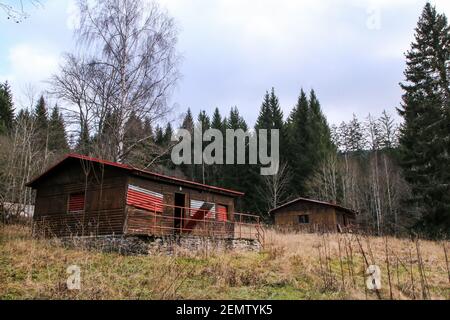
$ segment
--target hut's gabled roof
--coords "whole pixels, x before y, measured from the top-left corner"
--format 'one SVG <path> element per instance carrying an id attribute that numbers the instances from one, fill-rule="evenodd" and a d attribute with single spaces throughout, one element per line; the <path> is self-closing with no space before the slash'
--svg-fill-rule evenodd
<path id="1" fill-rule="evenodd" d="M 311 199 L 300 197 L 299 197 L 280 206 L 270 210 L 269 213 L 272 214 L 276 212 L 277 210 L 281 209 L 298 202 L 304 202 L 311 203 L 324 206 L 332 207 L 341 211 L 351 214 L 357 215 L 358 213 L 359 212 L 353 210 L 334 203 L 322 201 Z"/>
<path id="2" fill-rule="evenodd" d="M 173 177 L 136 168 L 130 165 L 113 162 L 78 154 L 68 154 L 62 159 L 43 173 L 26 184 L 27 187 L 35 188 L 39 182 L 46 178 L 50 174 L 58 167 L 74 159 L 78 159 L 81 161 L 86 161 L 101 164 L 101 165 L 115 167 L 119 169 L 127 171 L 130 174 L 141 176 L 141 177 L 179 185 L 212 192 L 220 193 L 236 197 L 245 195 L 244 193 L 237 191 L 204 184 L 179 178 Z"/>

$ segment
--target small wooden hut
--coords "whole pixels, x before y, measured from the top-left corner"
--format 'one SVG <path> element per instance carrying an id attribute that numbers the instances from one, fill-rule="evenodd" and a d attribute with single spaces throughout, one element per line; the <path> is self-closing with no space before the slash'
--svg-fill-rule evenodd
<path id="1" fill-rule="evenodd" d="M 310 199 L 300 197 L 271 210 L 269 214 L 273 215 L 276 227 L 281 230 L 296 230 L 319 231 L 343 231 L 350 228 L 355 225 L 357 212 L 353 210 L 331 202 L 326 202 Z"/>

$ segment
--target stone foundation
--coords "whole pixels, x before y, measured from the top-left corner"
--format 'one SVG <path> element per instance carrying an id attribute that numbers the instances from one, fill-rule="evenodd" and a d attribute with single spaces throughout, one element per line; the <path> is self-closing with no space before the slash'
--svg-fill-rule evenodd
<path id="1" fill-rule="evenodd" d="M 126 255 L 156 255 L 161 254 L 165 255 L 188 254 L 215 252 L 237 251 L 244 252 L 252 251 L 253 252 L 258 252 L 262 249 L 259 242 L 255 240 L 245 239 L 225 239 L 208 237 L 188 236 L 173 235 L 169 236 L 118 236 L 112 235 L 110 236 L 67 237 L 58 239 L 64 245 L 73 248 L 81 248 L 106 252 L 116 252 Z"/>

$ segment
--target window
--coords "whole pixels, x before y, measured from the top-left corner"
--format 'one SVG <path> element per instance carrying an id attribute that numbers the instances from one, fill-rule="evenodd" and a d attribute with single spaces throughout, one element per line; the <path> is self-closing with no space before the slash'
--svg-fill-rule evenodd
<path id="1" fill-rule="evenodd" d="M 228 211 L 227 206 L 223 205 L 217 205 L 217 211 L 218 221 L 224 222 L 227 221 L 227 213 Z"/>
<path id="2" fill-rule="evenodd" d="M 298 217 L 299 223 L 302 224 L 308 224 L 309 222 L 309 215 L 301 215 L 299 216 Z"/>
<path id="3" fill-rule="evenodd" d="M 82 193 L 77 193 L 71 194 L 69 195 L 68 208 L 68 212 L 70 213 L 74 213 L 83 212 L 85 208 L 85 194 L 84 192 Z"/>
<path id="4" fill-rule="evenodd" d="M 127 198 L 127 205 L 137 208 L 153 212 L 163 213 L 163 194 L 132 185 L 128 185 Z"/>
<path id="5" fill-rule="evenodd" d="M 191 198 L 190 205 L 190 216 L 195 218 L 193 219 L 202 219 L 206 217 L 206 218 L 215 219 L 216 217 L 216 207 L 214 203 L 207 202 L 199 200 L 192 200 Z"/>

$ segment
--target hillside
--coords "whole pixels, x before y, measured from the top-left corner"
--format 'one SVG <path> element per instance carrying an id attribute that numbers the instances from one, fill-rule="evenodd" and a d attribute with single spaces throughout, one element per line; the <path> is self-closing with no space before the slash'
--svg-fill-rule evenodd
<path id="1" fill-rule="evenodd" d="M 194 255 L 180 251 L 175 257 L 161 256 L 123 256 L 116 254 L 62 248 L 55 240 L 37 240 L 31 238 L 29 228 L 22 226 L 0 226 L 0 299 L 221 299 L 389 299 L 392 293 L 392 299 L 450 299 L 450 278 L 445 251 L 450 251 L 449 243 L 423 241 L 415 242 L 390 238 L 365 237 L 352 235 L 278 234 L 272 231 L 268 232 L 264 251 L 260 253 L 224 253 L 205 251 Z M 363 274 L 365 267 L 365 256 L 369 264 L 378 264 L 382 273 L 382 288 L 378 295 L 365 290 Z M 65 272 L 70 264 L 81 267 L 81 290 L 67 290 L 66 280 L 69 275 Z"/>

